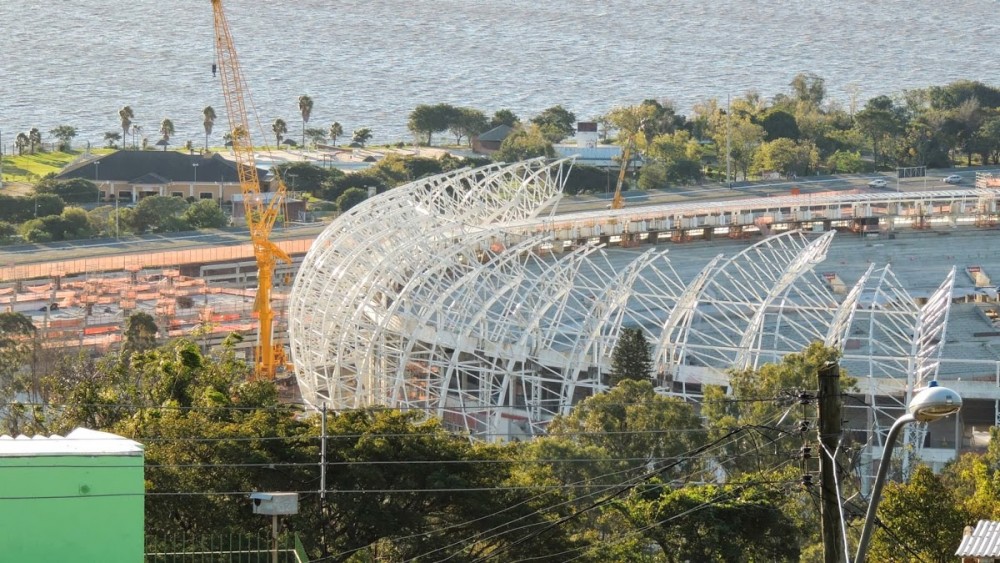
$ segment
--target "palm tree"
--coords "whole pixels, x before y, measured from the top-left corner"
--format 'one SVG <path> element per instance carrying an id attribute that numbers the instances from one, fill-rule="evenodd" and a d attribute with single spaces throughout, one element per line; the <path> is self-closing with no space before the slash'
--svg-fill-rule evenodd
<path id="1" fill-rule="evenodd" d="M 19 155 L 23 155 L 25 149 L 30 143 L 27 133 L 22 132 L 18 133 L 15 139 L 15 145 L 18 149 Z"/>
<path id="2" fill-rule="evenodd" d="M 161 122 L 159 131 L 162 136 L 162 140 L 165 141 L 164 146 L 164 151 L 165 151 L 170 138 L 175 132 L 175 128 L 171 120 L 165 117 Z"/>
<path id="3" fill-rule="evenodd" d="M 288 130 L 286 122 L 282 119 L 278 118 L 273 122 L 272 127 L 272 132 L 274 133 L 276 140 L 276 146 L 280 146 L 281 142 Z"/>
<path id="4" fill-rule="evenodd" d="M 332 140 L 334 146 L 336 146 L 336 142 L 338 137 L 343 135 L 344 131 L 342 126 L 339 122 L 335 122 L 330 126 L 329 135 Z"/>
<path id="5" fill-rule="evenodd" d="M 126 137 L 129 133 L 130 128 L 132 123 L 132 119 L 134 119 L 134 112 L 130 106 L 126 105 L 119 110 L 118 113 L 120 119 L 123 132 L 123 137 Z M 133 150 L 135 147 L 135 140 L 133 136 Z"/>
<path id="6" fill-rule="evenodd" d="M 208 139 L 212 132 L 215 119 L 217 118 L 216 112 L 212 106 L 206 106 L 203 110 L 203 115 L 204 119 L 203 123 L 206 135 L 205 146 L 206 152 L 208 149 Z"/>
<path id="7" fill-rule="evenodd" d="M 138 135 L 140 135 L 143 129 L 140 125 L 132 125 L 131 129 L 132 135 L 133 149 L 137 148 L 136 147 L 136 139 Z"/>
<path id="8" fill-rule="evenodd" d="M 305 147 L 305 129 L 310 117 L 314 103 L 312 99 L 307 95 L 301 95 L 298 99 L 298 106 L 301 114 L 303 126 L 302 127 L 302 146 Z"/>
<path id="9" fill-rule="evenodd" d="M 31 128 L 28 133 L 28 137 L 30 145 L 30 151 L 33 155 L 36 147 L 40 147 L 42 141 L 41 132 L 36 128 Z"/>

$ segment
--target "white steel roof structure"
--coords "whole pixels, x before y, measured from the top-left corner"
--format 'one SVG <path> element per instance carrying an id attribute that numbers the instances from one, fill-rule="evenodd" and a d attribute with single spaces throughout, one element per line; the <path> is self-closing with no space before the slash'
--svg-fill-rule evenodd
<path id="1" fill-rule="evenodd" d="M 793 231 L 767 238 L 731 256 L 716 255 L 694 277 L 677 274 L 666 248 L 610 249 L 594 243 L 555 253 L 544 228 L 525 228 L 559 197 L 572 160 L 536 160 L 464 170 L 418 181 L 369 199 L 338 218 L 314 243 L 297 275 L 288 304 L 290 347 L 302 396 L 309 405 L 341 409 L 377 405 L 424 410 L 473 435 L 513 437 L 540 433 L 553 415 L 567 412 L 578 400 L 604 389 L 611 355 L 623 327 L 642 327 L 653 347 L 657 387 L 664 393 L 681 392 L 708 383 L 725 384 L 728 368 L 751 368 L 801 350 L 816 339 L 843 348 L 849 338 L 853 345 L 843 361 L 852 376 L 873 379 L 872 391 L 890 389 L 907 402 L 913 389 L 936 375 L 950 305 L 954 269 L 921 308 L 897 281 L 890 267 L 873 265 L 844 295 L 835 295 L 814 268 L 824 260 L 834 234 Z"/>

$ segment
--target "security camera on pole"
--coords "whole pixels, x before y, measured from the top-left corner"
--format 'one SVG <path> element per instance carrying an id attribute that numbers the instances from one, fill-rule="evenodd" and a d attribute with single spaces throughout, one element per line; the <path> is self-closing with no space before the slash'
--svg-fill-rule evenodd
<path id="1" fill-rule="evenodd" d="M 290 515 L 298 513 L 298 494 L 282 492 L 261 492 L 250 494 L 254 514 L 272 515 L 272 563 L 278 563 L 278 515 Z"/>

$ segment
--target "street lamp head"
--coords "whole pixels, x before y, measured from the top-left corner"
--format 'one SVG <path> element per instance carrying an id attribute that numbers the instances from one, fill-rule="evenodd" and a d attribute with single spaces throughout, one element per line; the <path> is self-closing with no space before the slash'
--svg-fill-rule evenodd
<path id="1" fill-rule="evenodd" d="M 931 381 L 928 386 L 915 395 L 908 406 L 908 412 L 919 422 L 927 422 L 937 420 L 958 412 L 962 406 L 962 400 L 958 393 L 948 388 L 940 386 L 937 381 Z"/>

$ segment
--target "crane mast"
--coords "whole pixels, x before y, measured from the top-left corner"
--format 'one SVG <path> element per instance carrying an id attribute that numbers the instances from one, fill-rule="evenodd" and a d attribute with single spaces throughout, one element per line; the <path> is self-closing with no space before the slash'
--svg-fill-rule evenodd
<path id="1" fill-rule="evenodd" d="M 258 340 L 254 350 L 255 378 L 273 379 L 280 364 L 284 364 L 284 351 L 280 344 L 274 344 L 274 312 L 270 303 L 275 269 L 278 259 L 290 264 L 291 258 L 269 239 L 284 200 L 286 189 L 280 178 L 273 196 L 267 200 L 262 196 L 251 137 L 247 108 L 248 89 L 242 74 L 227 20 L 220 0 L 211 0 L 214 17 L 215 41 L 218 74 L 221 79 L 238 175 L 244 202 L 245 215 L 258 268 L 258 286 L 253 309 L 258 318 Z"/>

